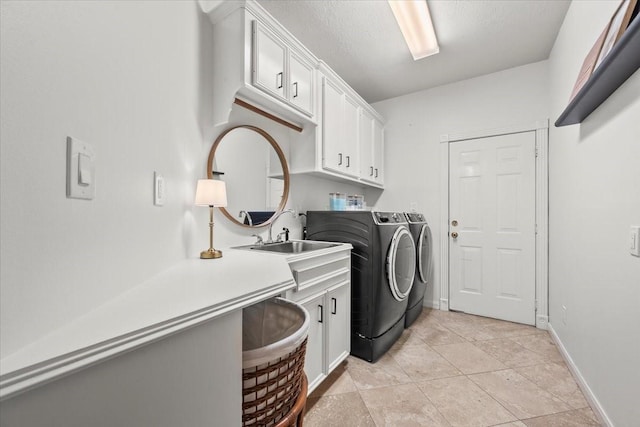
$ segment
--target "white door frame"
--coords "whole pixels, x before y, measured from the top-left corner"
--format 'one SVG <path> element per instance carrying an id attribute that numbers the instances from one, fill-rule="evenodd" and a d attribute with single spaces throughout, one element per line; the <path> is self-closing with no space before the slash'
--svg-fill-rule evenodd
<path id="1" fill-rule="evenodd" d="M 536 222 L 535 277 L 535 287 L 536 327 L 547 330 L 548 318 L 548 120 L 541 120 L 533 123 L 522 125 L 516 125 L 500 128 L 442 135 L 440 139 L 440 188 L 441 196 L 440 213 L 440 297 L 439 306 L 440 310 L 449 311 L 449 162 L 449 143 L 472 139 L 516 133 L 535 131 L 536 143 L 536 209 L 535 216 Z"/>

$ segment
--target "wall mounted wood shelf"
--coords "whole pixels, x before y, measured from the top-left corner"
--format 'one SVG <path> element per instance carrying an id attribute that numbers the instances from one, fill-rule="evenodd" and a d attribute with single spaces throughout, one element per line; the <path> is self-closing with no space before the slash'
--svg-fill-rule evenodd
<path id="1" fill-rule="evenodd" d="M 587 117 L 636 71 L 640 68 L 640 18 L 636 17 L 613 48 L 607 55 L 585 84 L 570 102 L 555 123 L 556 127 L 565 126 L 580 123 Z"/>

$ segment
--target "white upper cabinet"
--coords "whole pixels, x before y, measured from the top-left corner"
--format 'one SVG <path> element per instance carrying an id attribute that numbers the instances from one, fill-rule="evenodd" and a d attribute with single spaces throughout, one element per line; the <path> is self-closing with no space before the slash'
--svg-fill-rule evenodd
<path id="1" fill-rule="evenodd" d="M 290 172 L 314 174 L 328 179 L 355 183 L 383 189 L 383 132 L 384 126 L 382 118 L 349 86 L 332 70 L 321 61 L 318 69 L 319 105 L 316 111 L 319 123 L 316 132 L 302 134 L 298 141 L 290 146 Z"/>
<path id="2" fill-rule="evenodd" d="M 275 96 L 285 99 L 285 89 L 284 82 L 285 76 L 287 48 L 284 43 L 257 21 L 253 21 L 253 84 L 258 87 Z"/>
<path id="3" fill-rule="evenodd" d="M 344 105 L 344 138 L 343 140 L 346 154 L 345 163 L 345 174 L 355 177 L 358 177 L 360 173 L 358 136 L 359 132 L 359 106 L 358 101 L 347 94 L 345 94 Z"/>
<path id="4" fill-rule="evenodd" d="M 373 137 L 374 135 L 373 144 L 374 174 L 375 182 L 382 186 L 384 183 L 384 124 L 378 120 L 374 120 Z"/>
<path id="5" fill-rule="evenodd" d="M 315 70 L 314 66 L 293 51 L 290 51 L 289 60 L 289 71 L 290 69 L 289 88 L 290 92 L 289 99 L 292 104 L 304 112 L 312 116 L 314 113 L 314 82 Z"/>
<path id="6" fill-rule="evenodd" d="M 322 94 L 322 136 L 323 168 L 341 173 L 344 172 L 345 158 L 343 139 L 344 93 L 333 83 L 325 77 L 323 77 Z"/>
<path id="7" fill-rule="evenodd" d="M 355 177 L 359 176 L 358 150 L 358 103 L 346 93 L 339 83 L 333 80 L 328 76 L 323 76 L 322 101 L 322 130 L 323 168 L 329 170 Z"/>
<path id="8" fill-rule="evenodd" d="M 213 84 L 215 93 L 213 109 L 214 125 L 221 125 L 229 122 L 233 104 L 238 98 L 304 131 L 295 135 L 289 150 L 290 172 L 312 174 L 333 180 L 344 181 L 383 189 L 383 120 L 368 103 L 364 100 L 329 67 L 310 52 L 254 0 L 222 2 L 208 14 L 213 24 L 214 69 Z"/>
<path id="9" fill-rule="evenodd" d="M 383 142 L 384 132 L 382 122 L 378 119 L 370 112 L 363 108 L 360 108 L 360 132 L 359 136 L 360 152 L 360 178 L 365 181 L 379 185 L 383 185 Z"/>
<path id="10" fill-rule="evenodd" d="M 253 45 L 252 50 L 253 56 L 252 81 L 255 86 L 282 100 L 310 117 L 314 116 L 313 101 L 314 66 L 310 60 L 305 59 L 303 55 L 297 53 L 276 35 L 255 19 L 253 25 Z"/>

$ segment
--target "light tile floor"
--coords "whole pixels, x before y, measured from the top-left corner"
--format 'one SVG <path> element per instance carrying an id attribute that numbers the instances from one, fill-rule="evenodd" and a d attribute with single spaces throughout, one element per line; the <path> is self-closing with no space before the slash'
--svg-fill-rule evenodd
<path id="1" fill-rule="evenodd" d="M 341 365 L 309 396 L 304 426 L 478 426 L 581 427 L 601 425 L 590 408 L 547 332 L 528 326 L 460 313 L 425 309 L 418 319 L 377 363 L 371 364 L 351 356 Z"/>

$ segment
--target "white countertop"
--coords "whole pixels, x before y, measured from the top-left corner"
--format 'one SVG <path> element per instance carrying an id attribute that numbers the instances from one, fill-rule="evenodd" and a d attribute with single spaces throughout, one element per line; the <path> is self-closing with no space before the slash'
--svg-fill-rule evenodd
<path id="1" fill-rule="evenodd" d="M 5 399 L 28 389 L 172 334 L 279 294 L 296 286 L 287 263 L 287 257 L 274 256 L 270 253 L 241 250 L 224 250 L 224 257 L 212 260 L 189 259 L 174 266 L 43 338 L 0 360 L 0 399 Z"/>

